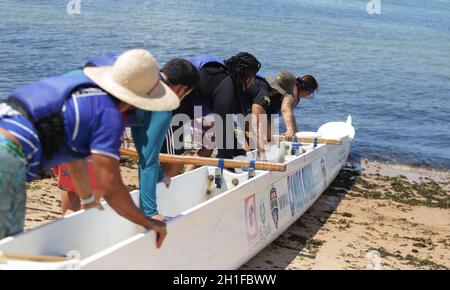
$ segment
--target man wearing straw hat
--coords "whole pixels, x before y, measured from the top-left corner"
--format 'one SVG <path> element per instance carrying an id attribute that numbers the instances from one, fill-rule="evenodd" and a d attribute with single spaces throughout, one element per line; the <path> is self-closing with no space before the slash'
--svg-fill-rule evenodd
<path id="1" fill-rule="evenodd" d="M 10 97 L 6 103 L 0 104 L 0 238 L 13 235 L 23 230 L 26 194 L 25 183 L 37 177 L 38 173 L 64 162 L 69 162 L 69 167 L 83 208 L 100 207 L 98 201 L 102 196 L 114 210 L 125 218 L 150 230 L 155 230 L 158 236 L 156 246 L 160 247 L 166 235 L 165 224 L 147 217 L 135 206 L 121 177 L 119 165 L 119 150 L 124 126 L 121 113 L 135 107 L 145 110 L 160 111 L 169 111 L 179 107 L 179 100 L 176 94 L 160 81 L 158 63 L 148 51 L 141 49 L 133 49 L 122 54 L 112 67 L 88 67 L 84 69 L 85 76 L 63 76 L 46 79 L 18 89 Z M 90 189 L 87 166 L 85 158 L 91 154 L 98 186 L 97 196 L 93 196 Z"/>
<path id="2" fill-rule="evenodd" d="M 159 153 L 171 122 L 172 111 L 154 111 L 135 109 L 127 112 L 126 117 L 126 125 L 131 127 L 133 142 L 139 157 L 139 186 L 140 192 L 139 199 L 140 209 L 148 216 L 154 219 L 163 221 L 167 218 L 158 213 L 156 199 L 156 185 L 160 182 L 164 182 L 168 188 L 171 182 L 170 177 L 164 173 L 159 162 Z M 171 90 L 176 93 L 180 101 L 193 90 L 199 81 L 199 73 L 192 63 L 182 58 L 173 58 L 166 63 L 160 70 L 160 81 L 168 85 Z M 65 215 L 80 210 L 79 199 L 66 164 L 59 166 L 56 170 L 58 177 L 58 186 L 65 191 L 61 193 L 62 211 Z M 114 64 L 118 55 L 112 54 L 94 58 L 88 61 L 85 66 L 110 66 Z M 88 159 L 91 189 L 96 190 L 98 187 L 93 170 L 92 162 Z M 83 74 L 83 70 L 79 69 L 65 75 L 78 75 Z"/>

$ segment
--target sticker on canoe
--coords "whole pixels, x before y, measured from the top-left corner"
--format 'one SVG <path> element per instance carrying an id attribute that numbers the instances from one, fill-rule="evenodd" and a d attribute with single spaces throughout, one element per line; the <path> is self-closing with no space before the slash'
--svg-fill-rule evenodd
<path id="1" fill-rule="evenodd" d="M 261 198 L 260 203 L 260 219 L 263 225 L 264 223 L 265 225 L 266 217 L 266 213 L 265 204 L 263 200 Z"/>
<path id="2" fill-rule="evenodd" d="M 308 203 L 315 197 L 315 193 L 314 182 L 311 165 L 308 165 L 288 177 L 288 185 L 289 199 L 291 211 L 291 217 L 298 213 L 305 208 Z"/>
<path id="3" fill-rule="evenodd" d="M 321 170 L 322 174 L 323 182 L 324 187 L 326 187 L 327 178 L 326 169 L 324 158 L 321 158 L 320 165 L 321 163 Z"/>
<path id="4" fill-rule="evenodd" d="M 245 199 L 245 213 L 246 227 L 247 239 L 250 247 L 254 247 L 259 241 L 258 232 L 257 220 L 256 209 L 256 203 L 255 194 L 252 195 Z"/>
<path id="5" fill-rule="evenodd" d="M 287 193 L 283 194 L 281 194 L 278 199 L 279 199 L 279 212 L 283 211 L 287 206 L 288 208 L 289 202 L 289 197 Z"/>
<path id="6" fill-rule="evenodd" d="M 272 231 L 271 227 L 267 221 L 267 213 L 264 198 L 261 197 L 259 201 L 259 212 L 260 222 L 261 222 L 259 227 L 260 237 L 261 240 L 266 240 L 269 235 L 270 235 Z"/>
<path id="7" fill-rule="evenodd" d="M 277 192 L 275 187 L 273 187 L 270 191 L 270 202 L 272 218 L 276 229 L 278 228 L 279 213 L 278 200 Z"/>

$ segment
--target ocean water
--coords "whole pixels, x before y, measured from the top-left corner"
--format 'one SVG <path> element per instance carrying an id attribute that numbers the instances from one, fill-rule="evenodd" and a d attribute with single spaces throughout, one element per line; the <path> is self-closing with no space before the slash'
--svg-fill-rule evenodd
<path id="1" fill-rule="evenodd" d="M 45 77 L 64 73 L 81 65 L 91 57 L 138 47 L 149 49 L 161 63 L 173 57 L 184 57 L 199 54 L 209 54 L 226 58 L 240 51 L 248 51 L 257 56 L 263 65 L 262 71 L 266 76 L 286 69 L 298 74 L 313 74 L 320 82 L 320 91 L 313 100 L 302 101 L 296 111 L 301 130 L 316 130 L 323 122 L 343 120 L 351 114 L 357 133 L 351 156 L 355 158 L 367 158 L 385 161 L 450 169 L 450 6 L 448 0 L 381 0 L 381 14 L 369 15 L 365 9 L 369 0 L 247 0 L 214 0 L 156 1 L 80 0 L 81 14 L 69 15 L 65 7 L 70 0 L 0 0 L 0 99 L 7 97 L 10 92 L 19 86 Z"/>

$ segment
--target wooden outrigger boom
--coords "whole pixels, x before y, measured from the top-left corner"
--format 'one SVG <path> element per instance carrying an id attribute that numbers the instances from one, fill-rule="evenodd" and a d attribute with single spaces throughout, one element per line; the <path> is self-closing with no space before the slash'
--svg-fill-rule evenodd
<path id="1" fill-rule="evenodd" d="M 216 158 L 212 158 L 191 156 L 174 155 L 164 154 L 160 154 L 159 159 L 160 163 L 167 163 L 188 164 L 202 166 L 218 166 L 220 159 Z M 286 171 L 286 165 L 281 163 L 264 162 L 256 161 L 254 162 L 255 170 L 276 171 Z M 227 168 L 249 168 L 251 164 L 250 165 L 250 161 L 244 161 L 228 159 L 223 159 L 223 166 Z M 138 158 L 138 153 L 133 150 L 121 148 L 120 150 L 121 154 L 130 157 L 134 158 Z"/>

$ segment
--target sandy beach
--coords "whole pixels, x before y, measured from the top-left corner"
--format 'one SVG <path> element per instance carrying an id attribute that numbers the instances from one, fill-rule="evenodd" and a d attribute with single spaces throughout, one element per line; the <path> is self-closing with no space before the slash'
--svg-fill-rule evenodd
<path id="1" fill-rule="evenodd" d="M 360 163 L 348 162 L 333 183 L 311 208 L 281 236 L 241 268 L 244 269 L 450 269 L 450 172 L 363 161 Z M 60 191 L 57 187 L 55 177 L 33 182 L 29 185 L 26 220 L 26 230 L 61 217 L 60 198 Z M 125 183 L 132 189 L 137 188 L 138 181 L 136 164 L 124 159 L 121 167 Z"/>

